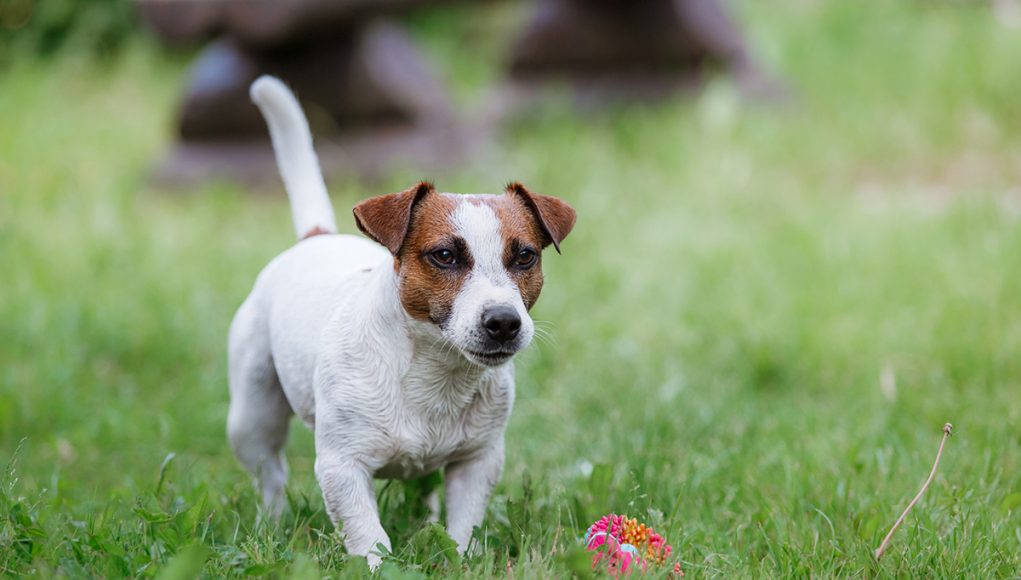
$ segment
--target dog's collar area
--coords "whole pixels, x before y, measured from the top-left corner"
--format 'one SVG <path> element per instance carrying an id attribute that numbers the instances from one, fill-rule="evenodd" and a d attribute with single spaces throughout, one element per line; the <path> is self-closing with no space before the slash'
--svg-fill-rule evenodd
<path id="1" fill-rule="evenodd" d="M 307 239 L 313 237 L 321 235 L 329 235 L 334 233 L 330 231 L 319 226 L 316 226 L 310 230 L 300 237 L 302 241 Z"/>

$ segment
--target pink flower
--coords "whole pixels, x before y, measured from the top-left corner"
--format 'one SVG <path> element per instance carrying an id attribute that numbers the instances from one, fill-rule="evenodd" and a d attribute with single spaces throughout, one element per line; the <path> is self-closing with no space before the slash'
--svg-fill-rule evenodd
<path id="1" fill-rule="evenodd" d="M 593 569 L 603 563 L 611 576 L 628 575 L 637 567 L 645 573 L 649 561 L 656 565 L 665 564 L 672 552 L 672 547 L 665 543 L 664 539 L 650 528 L 622 515 L 608 514 L 590 526 L 585 535 L 584 542 L 587 550 L 597 552 L 593 557 Z M 674 566 L 673 572 L 682 576 L 679 563 Z"/>

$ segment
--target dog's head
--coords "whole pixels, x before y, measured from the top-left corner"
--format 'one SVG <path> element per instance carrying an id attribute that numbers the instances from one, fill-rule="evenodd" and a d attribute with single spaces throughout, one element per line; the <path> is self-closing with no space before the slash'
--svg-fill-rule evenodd
<path id="1" fill-rule="evenodd" d="M 531 342 L 535 327 L 528 313 L 542 289 L 541 250 L 552 244 L 556 250 L 575 224 L 575 212 L 567 203 L 552 197 L 531 192 L 519 183 L 511 183 L 502 195 L 459 195 L 436 192 L 430 183 L 423 182 L 405 191 L 368 199 L 353 208 L 358 228 L 393 253 L 401 303 L 410 317 L 426 325 L 429 331 L 456 347 L 470 362 L 491 367 L 504 363 Z"/>

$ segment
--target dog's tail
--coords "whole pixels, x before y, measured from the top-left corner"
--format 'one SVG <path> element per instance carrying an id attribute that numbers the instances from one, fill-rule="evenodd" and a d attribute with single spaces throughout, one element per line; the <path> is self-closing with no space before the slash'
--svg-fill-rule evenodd
<path id="1" fill-rule="evenodd" d="M 268 125 L 279 170 L 289 196 L 296 234 L 299 239 L 322 233 L 336 233 L 337 229 L 333 207 L 329 198 L 313 145 L 307 120 L 296 98 L 284 83 L 272 76 L 263 75 L 251 85 L 250 92 L 251 99 L 260 109 Z"/>

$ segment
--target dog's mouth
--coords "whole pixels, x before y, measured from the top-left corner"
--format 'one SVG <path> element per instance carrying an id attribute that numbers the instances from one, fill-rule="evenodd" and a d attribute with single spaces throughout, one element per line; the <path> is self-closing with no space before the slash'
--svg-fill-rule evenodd
<path id="1" fill-rule="evenodd" d="M 487 366 L 498 366 L 510 360 L 516 353 L 516 351 L 499 350 L 485 351 L 477 351 L 464 349 L 463 351 L 471 361 Z"/>

